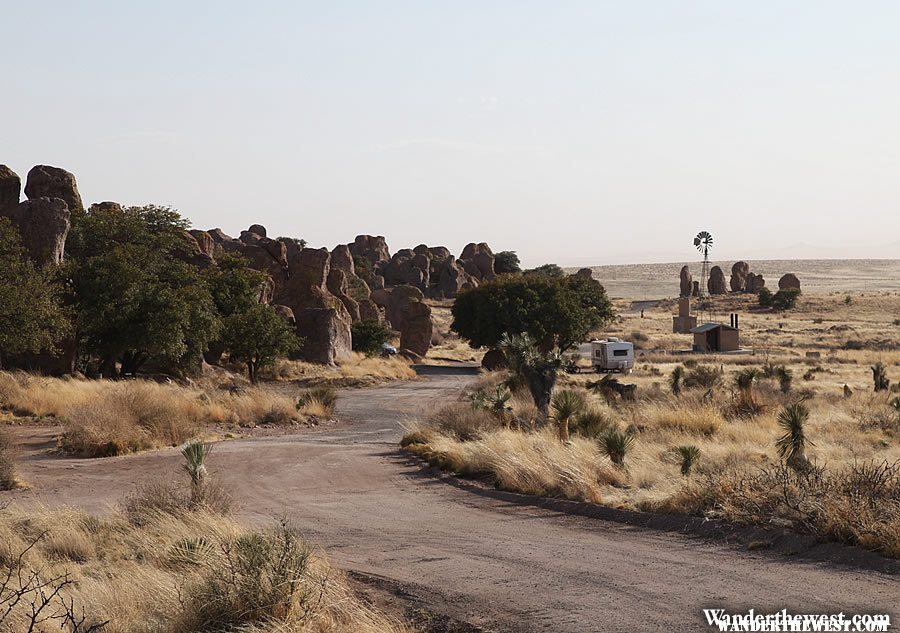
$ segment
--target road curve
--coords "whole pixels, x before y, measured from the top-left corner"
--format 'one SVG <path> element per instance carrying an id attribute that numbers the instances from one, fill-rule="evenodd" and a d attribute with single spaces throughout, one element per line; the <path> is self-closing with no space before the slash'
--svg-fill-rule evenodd
<path id="1" fill-rule="evenodd" d="M 213 472 L 232 489 L 241 504 L 243 518 L 255 522 L 267 522 L 275 515 L 287 515 L 341 567 L 403 587 L 404 594 L 431 606 L 435 610 L 489 630 L 522 633 L 542 631 L 581 633 L 597 631 L 707 631 L 701 608 L 772 611 L 784 608 L 802 613 L 891 613 L 900 602 L 900 580 L 897 576 L 737 549 L 674 533 L 636 528 L 622 523 L 581 517 L 475 494 L 423 475 L 419 467 L 396 451 L 403 421 L 461 393 L 470 377 L 437 373 L 418 381 L 343 392 L 338 410 L 345 422 L 335 428 L 296 435 L 228 441 L 218 444 L 211 458 Z M 26 446 L 22 470 L 33 489 L 2 496 L 17 503 L 64 503 L 100 512 L 137 482 L 175 470 L 181 458 L 172 450 L 104 460 L 78 460 L 47 456 L 38 450 L 48 438 L 47 432 Z"/>

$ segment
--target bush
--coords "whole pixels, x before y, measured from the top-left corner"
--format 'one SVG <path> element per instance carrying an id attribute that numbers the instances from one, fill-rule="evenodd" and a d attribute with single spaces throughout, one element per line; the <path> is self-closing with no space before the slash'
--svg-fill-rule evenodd
<path id="1" fill-rule="evenodd" d="M 329 387 L 315 387 L 304 392 L 298 400 L 297 408 L 301 413 L 318 417 L 330 417 L 334 412 L 338 397 L 337 391 Z"/>
<path id="2" fill-rule="evenodd" d="M 306 617 L 320 605 L 328 578 L 315 574 L 311 566 L 311 551 L 296 530 L 282 520 L 274 529 L 264 532 L 249 532 L 221 544 L 222 554 L 208 561 L 200 580 L 189 586 L 186 592 L 187 612 L 192 620 L 190 630 L 235 630 L 244 626 L 275 621 L 287 622 Z"/>
<path id="3" fill-rule="evenodd" d="M 494 264 L 495 272 L 499 274 L 508 273 L 516 273 L 521 272 L 520 261 L 515 251 L 502 251 L 495 254 Z"/>
<path id="4" fill-rule="evenodd" d="M 0 432 L 0 489 L 7 490 L 13 489 L 18 486 L 16 464 L 18 447 L 11 434 L 5 429 Z"/>
<path id="5" fill-rule="evenodd" d="M 763 288 L 759 291 L 758 298 L 760 307 L 772 308 L 781 311 L 791 309 L 795 306 L 798 299 L 801 293 L 799 289 L 789 289 L 779 290 L 773 294 L 768 288 Z"/>
<path id="6" fill-rule="evenodd" d="M 476 440 L 487 432 L 496 430 L 502 427 L 502 421 L 483 408 L 476 408 L 460 403 L 455 403 L 443 407 L 437 410 L 428 420 L 428 426 L 464 442 Z"/>
<path id="7" fill-rule="evenodd" d="M 354 323 L 351 328 L 352 344 L 352 350 L 363 353 L 367 356 L 375 356 L 381 354 L 383 349 L 383 345 L 393 337 L 393 333 L 390 328 L 378 321 L 371 320 Z"/>
<path id="8" fill-rule="evenodd" d="M 699 365 L 689 369 L 684 376 L 683 383 L 685 388 L 700 388 L 709 389 L 719 385 L 722 380 L 722 375 L 720 371 L 714 367 L 703 365 Z"/>

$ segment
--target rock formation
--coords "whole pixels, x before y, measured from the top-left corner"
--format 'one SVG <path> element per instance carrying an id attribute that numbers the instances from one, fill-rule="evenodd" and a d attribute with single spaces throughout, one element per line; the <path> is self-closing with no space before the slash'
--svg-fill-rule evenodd
<path id="1" fill-rule="evenodd" d="M 693 290 L 693 281 L 689 266 L 686 265 L 682 267 L 680 274 L 680 297 L 691 297 Z"/>
<path id="2" fill-rule="evenodd" d="M 699 297 L 700 295 L 700 282 L 696 280 L 695 279 L 692 283 L 691 296 L 694 297 Z"/>
<path id="3" fill-rule="evenodd" d="M 487 243 L 482 242 L 477 244 L 471 243 L 466 245 L 459 257 L 459 261 L 465 271 L 480 281 L 491 281 L 496 275 L 494 268 L 494 255 Z"/>
<path id="4" fill-rule="evenodd" d="M 424 357 L 430 347 L 433 330 L 430 307 L 424 301 L 424 296 L 420 289 L 411 286 L 399 286 L 373 291 L 372 298 L 375 303 L 384 308 L 388 324 L 395 330 L 400 332 L 401 344 L 401 350 L 411 352 L 417 357 Z"/>
<path id="5" fill-rule="evenodd" d="M 764 278 L 761 274 L 757 274 L 750 272 L 747 276 L 746 288 L 745 292 L 755 294 L 765 287 L 766 283 Z"/>
<path id="6" fill-rule="evenodd" d="M 13 207 L 19 204 L 21 192 L 21 182 L 18 175 L 5 165 L 0 165 L 0 215 L 6 209 Z"/>
<path id="7" fill-rule="evenodd" d="M 28 199 L 46 198 L 58 198 L 64 200 L 71 214 L 75 215 L 84 214 L 84 208 L 74 175 L 64 169 L 43 165 L 39 165 L 32 168 L 28 173 L 24 192 Z"/>
<path id="8" fill-rule="evenodd" d="M 478 280 L 464 270 L 453 256 L 449 255 L 441 264 L 437 274 L 437 281 L 432 293 L 437 298 L 454 298 L 462 291 L 478 286 Z"/>
<path id="9" fill-rule="evenodd" d="M 723 270 L 718 266 L 713 266 L 710 271 L 707 286 L 708 291 L 710 295 L 723 295 L 727 293 L 726 279 Z"/>
<path id="10" fill-rule="evenodd" d="M 779 290 L 801 290 L 801 287 L 799 279 L 794 273 L 787 273 L 780 278 L 778 284 Z"/>
<path id="11" fill-rule="evenodd" d="M 730 282 L 730 287 L 732 292 L 746 292 L 749 272 L 749 264 L 743 261 L 737 261 L 732 267 Z"/>
<path id="12" fill-rule="evenodd" d="M 57 265 L 63 262 L 65 243 L 70 226 L 70 212 L 65 201 L 58 198 L 41 197 L 28 200 L 1 211 L 5 216 L 10 218 L 13 224 L 19 231 L 23 244 L 32 260 L 39 266 L 50 264 Z"/>
<path id="13" fill-rule="evenodd" d="M 352 243 L 348 245 L 351 253 L 353 257 L 367 258 L 376 270 L 383 264 L 389 261 L 391 256 L 387 245 L 384 236 L 358 235 Z"/>
<path id="14" fill-rule="evenodd" d="M 573 276 L 589 279 L 593 279 L 593 270 L 590 268 L 580 268 Z"/>

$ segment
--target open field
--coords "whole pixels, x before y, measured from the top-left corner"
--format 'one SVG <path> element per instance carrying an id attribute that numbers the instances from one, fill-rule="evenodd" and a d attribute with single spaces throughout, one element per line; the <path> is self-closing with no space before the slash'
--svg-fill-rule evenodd
<path id="1" fill-rule="evenodd" d="M 805 293 L 814 294 L 837 292 L 872 292 L 882 290 L 900 290 L 900 260 L 747 260 L 753 272 L 763 274 L 769 288 L 777 289 L 777 281 L 783 274 L 791 272 L 798 275 Z M 593 266 L 594 277 L 602 282 L 610 296 L 639 300 L 646 299 L 658 299 L 677 296 L 680 269 L 685 263 L 689 265 L 695 280 L 699 280 L 701 267 L 698 260 L 674 263 Z M 711 266 L 720 265 L 728 279 L 733 261 L 712 261 Z M 577 269 L 567 269 L 572 272 Z"/>

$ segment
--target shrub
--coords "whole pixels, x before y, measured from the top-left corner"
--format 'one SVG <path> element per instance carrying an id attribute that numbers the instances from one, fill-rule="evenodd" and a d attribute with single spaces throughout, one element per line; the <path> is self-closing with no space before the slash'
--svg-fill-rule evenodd
<path id="1" fill-rule="evenodd" d="M 311 567 L 311 551 L 296 530 L 282 520 L 275 528 L 265 532 L 250 532 L 224 542 L 221 547 L 222 554 L 206 563 L 200 580 L 188 586 L 185 599 L 193 630 L 233 630 L 258 623 L 278 621 L 287 622 L 307 616 L 319 606 L 328 581 L 327 577 L 319 577 Z"/>
<path id="2" fill-rule="evenodd" d="M 722 375 L 720 371 L 714 367 L 703 365 L 699 365 L 690 369 L 685 373 L 684 380 L 684 384 L 685 388 L 698 388 L 709 389 L 718 386 L 722 380 Z"/>
<path id="3" fill-rule="evenodd" d="M 607 415 L 595 409 L 589 409 L 577 415 L 573 420 L 574 424 L 573 431 L 579 435 L 588 438 L 598 438 L 611 427 L 613 423 Z"/>
<path id="4" fill-rule="evenodd" d="M 678 396 L 681 394 L 683 381 L 685 372 L 684 371 L 684 367 L 678 365 L 671 372 L 669 380 L 669 385 L 674 396 Z"/>
<path id="5" fill-rule="evenodd" d="M 392 330 L 385 325 L 378 321 L 371 320 L 354 323 L 351 328 L 352 344 L 352 349 L 368 356 L 375 356 L 381 354 L 383 349 L 382 346 L 392 338 L 393 334 Z"/>
<path id="6" fill-rule="evenodd" d="M 495 272 L 499 274 L 508 273 L 516 273 L 521 272 L 520 261 L 515 251 L 500 251 L 494 255 L 494 264 Z"/>
<path id="7" fill-rule="evenodd" d="M 298 400 L 297 409 L 303 414 L 318 417 L 330 417 L 334 412 L 338 397 L 337 391 L 329 387 L 315 387 L 304 392 Z"/>
<path id="8" fill-rule="evenodd" d="M 552 399 L 551 404 L 552 418 L 557 422 L 558 428 L 558 435 L 561 442 L 569 442 L 569 425 L 570 421 L 582 412 L 585 406 L 585 402 L 584 395 L 578 391 L 567 389 L 558 392 Z"/>
<path id="9" fill-rule="evenodd" d="M 18 447 L 14 439 L 8 430 L 4 429 L 0 431 L 0 489 L 9 490 L 18 487 L 16 462 L 17 458 Z"/>
<path id="10" fill-rule="evenodd" d="M 497 430 L 502 426 L 499 420 L 484 409 L 478 409 L 459 403 L 453 403 L 445 406 L 437 410 L 428 420 L 429 426 L 460 441 L 465 442 L 476 440 L 486 432 Z"/>

